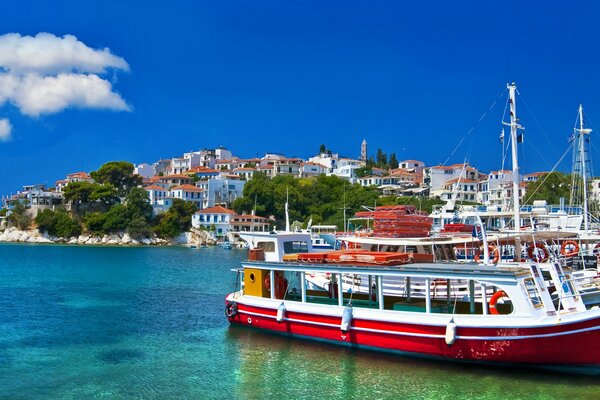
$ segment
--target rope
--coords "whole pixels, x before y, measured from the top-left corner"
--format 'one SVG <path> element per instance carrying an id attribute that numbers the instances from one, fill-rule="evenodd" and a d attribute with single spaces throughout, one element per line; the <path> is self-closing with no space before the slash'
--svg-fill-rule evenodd
<path id="1" fill-rule="evenodd" d="M 461 139 L 457 145 L 442 165 L 446 165 L 451 158 L 469 135 L 478 127 L 480 123 L 487 115 L 493 108 L 501 97 L 503 96 L 507 89 L 505 88 L 496 99 L 492 103 L 488 109 L 482 115 L 479 119 L 467 132 Z"/>

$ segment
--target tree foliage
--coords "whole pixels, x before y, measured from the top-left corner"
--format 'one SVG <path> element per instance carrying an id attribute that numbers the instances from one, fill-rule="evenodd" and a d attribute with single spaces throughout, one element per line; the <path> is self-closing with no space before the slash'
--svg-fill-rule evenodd
<path id="1" fill-rule="evenodd" d="M 550 172 L 552 173 L 541 175 L 537 181 L 528 184 L 524 204 L 532 204 L 536 200 L 546 200 L 550 204 L 559 204 L 561 197 L 568 200 L 570 196 L 571 186 L 571 176 L 569 175 L 558 172 Z"/>
<path id="2" fill-rule="evenodd" d="M 378 197 L 377 191 L 373 189 L 351 184 L 347 181 L 336 176 L 327 176 L 323 175 L 313 178 L 303 178 L 297 179 L 287 175 L 281 175 L 270 179 L 261 173 L 255 173 L 252 179 L 247 182 L 244 188 L 244 196 L 233 203 L 233 209 L 239 213 L 248 212 L 256 208 L 256 214 L 268 217 L 273 216 L 278 222 L 280 229 L 285 223 L 285 204 L 287 199 L 289 206 L 290 221 L 298 220 L 307 223 L 311 216 L 314 224 L 324 223 L 337 225 L 342 229 L 344 218 L 344 204 L 346 208 L 346 218 L 350 218 L 355 212 L 360 210 L 362 205 L 374 205 Z"/>
<path id="3" fill-rule="evenodd" d="M 8 223 L 16 227 L 21 230 L 25 230 L 29 228 L 31 224 L 32 220 L 28 213 L 27 213 L 25 204 L 19 201 L 17 201 L 13 207 L 10 214 L 7 218 Z"/>
<path id="4" fill-rule="evenodd" d="M 63 210 L 54 211 L 46 209 L 37 214 L 35 221 L 40 231 L 45 232 L 52 236 L 68 238 L 80 235 L 81 233 L 81 227 L 77 221 L 70 216 Z"/>
<path id="5" fill-rule="evenodd" d="M 124 161 L 113 161 L 104 164 L 96 171 L 91 172 L 91 177 L 97 182 L 101 184 L 110 184 L 116 188 L 118 195 L 122 197 L 126 196 L 131 188 L 139 186 L 142 182 L 142 177 L 133 174 L 134 168 L 134 164 Z"/>
<path id="6" fill-rule="evenodd" d="M 165 238 L 172 238 L 191 228 L 191 219 L 193 215 L 197 210 L 196 204 L 192 202 L 187 202 L 180 199 L 174 199 L 172 204 L 168 211 L 162 214 L 158 218 L 158 222 L 154 228 L 154 232 L 159 236 Z"/>
<path id="7" fill-rule="evenodd" d="M 116 188 L 110 183 L 104 184 L 92 183 L 85 181 L 69 183 L 63 190 L 64 200 L 72 202 L 73 211 L 77 213 L 81 212 L 84 204 L 88 206 L 87 210 L 91 208 L 93 210 L 103 211 L 108 210 L 111 206 L 119 201 Z"/>

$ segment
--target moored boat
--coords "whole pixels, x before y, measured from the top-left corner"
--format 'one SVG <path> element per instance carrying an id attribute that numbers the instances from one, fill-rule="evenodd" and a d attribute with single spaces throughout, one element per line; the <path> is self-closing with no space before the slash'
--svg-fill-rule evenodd
<path id="1" fill-rule="evenodd" d="M 324 341 L 346 346 L 446 360 L 560 369 L 582 372 L 600 373 L 600 309 L 586 309 L 569 269 L 558 263 L 549 264 L 544 272 L 537 264 L 517 264 L 500 267 L 438 263 L 385 266 L 372 265 L 366 266 L 316 263 L 250 261 L 242 264 L 243 282 L 239 290 L 226 296 L 226 313 L 231 323 L 292 336 Z M 336 283 L 327 290 L 317 290 L 307 287 L 307 276 L 312 275 L 333 275 Z M 369 282 L 370 293 L 355 293 L 345 277 L 360 278 Z M 383 289 L 383 279 L 391 277 L 403 283 L 403 293 L 386 293 Z M 447 290 L 437 294 L 434 286 L 442 281 L 448 289 L 459 281 L 468 282 L 460 296 Z M 559 289 L 559 300 L 552 298 L 543 277 L 548 272 Z M 411 281 L 422 281 L 424 285 L 412 286 Z"/>

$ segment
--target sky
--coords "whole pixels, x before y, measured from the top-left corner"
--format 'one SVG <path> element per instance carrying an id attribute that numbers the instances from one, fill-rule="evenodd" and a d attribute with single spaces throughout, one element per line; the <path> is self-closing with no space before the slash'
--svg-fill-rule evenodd
<path id="1" fill-rule="evenodd" d="M 594 137 L 600 127 L 600 47 L 596 25 L 600 10 L 597 2 L 532 1 L 474 2 L 421 1 L 199 1 L 113 1 L 91 2 L 56 0 L 48 1 L 6 2 L 0 17 L 0 189 L 0 194 L 14 193 L 26 184 L 42 183 L 50 186 L 70 172 L 94 170 L 109 160 L 127 160 L 137 164 L 178 156 L 187 151 L 224 146 L 240 157 L 255 157 L 271 151 L 304 158 L 316 155 L 321 144 L 344 156 L 358 157 L 362 140 L 366 138 L 371 156 L 379 149 L 400 159 L 419 159 L 430 165 L 468 162 L 485 172 L 501 168 L 503 150 L 498 138 L 506 103 L 506 82 L 516 82 L 518 88 L 517 111 L 526 136 L 520 151 L 522 173 L 570 169 L 571 156 L 565 154 L 580 102 L 584 105 L 587 125 L 593 129 L 591 158 L 599 159 Z"/>

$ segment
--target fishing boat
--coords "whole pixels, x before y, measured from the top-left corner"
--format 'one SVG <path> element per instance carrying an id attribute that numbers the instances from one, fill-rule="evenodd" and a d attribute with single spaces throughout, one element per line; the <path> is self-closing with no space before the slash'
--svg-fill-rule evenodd
<path id="1" fill-rule="evenodd" d="M 241 274 L 240 287 L 226 297 L 226 314 L 230 323 L 299 338 L 312 339 L 355 348 L 445 360 L 556 369 L 587 373 L 600 373 L 600 308 L 586 309 L 569 269 L 557 262 L 547 265 L 544 270 L 536 263 L 516 263 L 504 266 L 480 266 L 439 263 L 367 265 L 296 261 L 280 262 L 263 261 L 262 251 L 258 248 L 236 273 Z M 335 276 L 336 285 L 328 290 L 313 290 L 306 284 L 309 275 L 324 275 Z M 370 293 L 355 293 L 344 277 L 360 278 L 372 283 Z M 403 283 L 403 294 L 384 293 L 382 280 L 392 278 Z M 460 296 L 451 296 L 449 291 L 437 292 L 436 286 L 443 282 L 447 289 L 458 281 L 468 282 Z M 560 290 L 558 302 L 552 299 L 543 277 L 547 272 Z M 413 286 L 414 281 L 421 281 L 425 285 Z"/>

